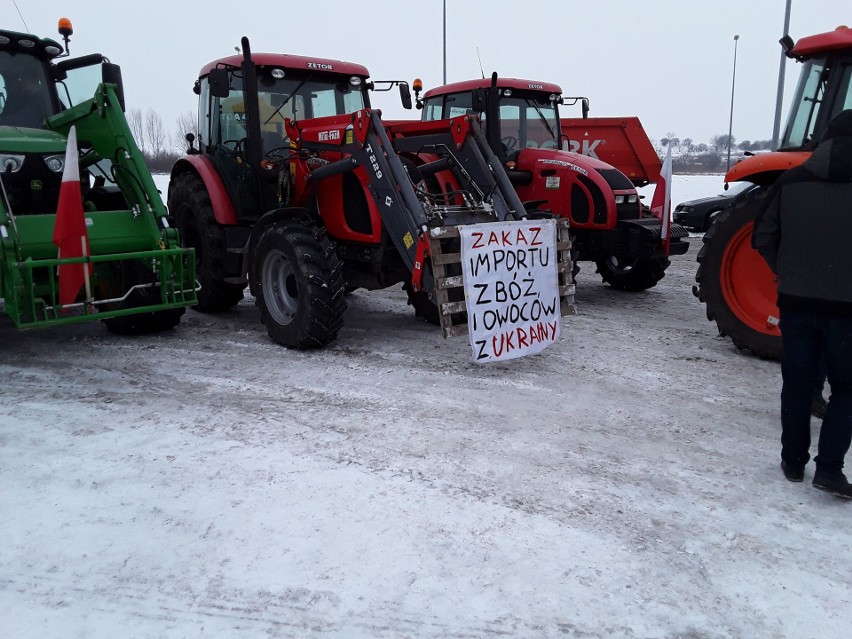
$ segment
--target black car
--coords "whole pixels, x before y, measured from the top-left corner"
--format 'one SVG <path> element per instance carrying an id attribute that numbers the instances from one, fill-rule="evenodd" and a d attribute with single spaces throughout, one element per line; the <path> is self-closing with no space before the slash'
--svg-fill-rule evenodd
<path id="1" fill-rule="evenodd" d="M 733 203 L 740 201 L 757 185 L 749 182 L 732 183 L 728 190 L 718 195 L 687 201 L 677 205 L 673 214 L 673 222 L 698 232 L 704 232 L 712 225 L 718 214 Z"/>

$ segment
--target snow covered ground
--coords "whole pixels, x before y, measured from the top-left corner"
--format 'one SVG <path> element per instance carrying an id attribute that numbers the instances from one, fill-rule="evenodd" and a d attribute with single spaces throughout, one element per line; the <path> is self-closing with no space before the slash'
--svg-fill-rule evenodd
<path id="1" fill-rule="evenodd" d="M 162 335 L 127 339 L 109 334 L 99 323 L 21 333 L 0 319 L 0 637 L 12 639 L 234 637 L 436 638 L 464 637 L 789 638 L 850 636 L 852 593 L 852 505 L 811 488 L 812 465 L 803 484 L 785 482 L 779 467 L 779 365 L 739 355 L 716 331 L 691 293 L 698 238 L 687 255 L 676 258 L 659 286 L 641 294 L 621 294 L 600 283 L 592 265 L 583 262 L 577 290 L 578 315 L 564 318 L 561 342 L 537 356 L 486 366 L 471 364 L 465 339 L 443 340 L 436 328 L 415 320 L 399 289 L 352 293 L 339 341 L 319 352 L 293 352 L 277 346 L 267 337 L 251 298 L 220 316 L 187 312 L 179 328 Z M 675 179 L 674 202 L 719 191 L 721 176 L 700 186 Z"/>

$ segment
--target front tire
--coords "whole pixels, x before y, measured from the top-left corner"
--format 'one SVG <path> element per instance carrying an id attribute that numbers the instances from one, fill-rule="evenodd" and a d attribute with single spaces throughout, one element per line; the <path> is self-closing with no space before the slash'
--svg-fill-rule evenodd
<path id="1" fill-rule="evenodd" d="M 115 334 L 126 336 L 139 335 L 164 331 L 177 326 L 185 312 L 186 308 L 173 308 L 160 311 L 122 316 L 107 319 L 103 321 L 109 331 Z"/>
<path id="2" fill-rule="evenodd" d="M 776 303 L 776 289 L 772 272 L 758 252 L 750 247 L 754 220 L 766 194 L 766 189 L 756 189 L 743 201 L 729 206 L 717 219 L 703 238 L 703 245 L 697 257 L 699 265 L 693 292 L 706 306 L 707 320 L 715 321 L 720 335 L 731 338 L 738 349 L 750 351 L 760 358 L 780 359 L 782 348 L 781 335 L 777 320 L 779 313 Z"/>
<path id="3" fill-rule="evenodd" d="M 698 231 L 706 233 L 715 222 L 718 217 L 722 212 L 721 208 L 716 210 L 710 211 L 705 218 L 704 222 L 701 229 L 698 229 Z"/>
<path id="4" fill-rule="evenodd" d="M 209 195 L 203 182 L 195 173 L 185 173 L 177 176 L 169 194 L 168 210 L 175 218 L 183 246 L 195 248 L 196 268 L 196 275 L 201 285 L 197 295 L 198 303 L 194 308 L 202 312 L 218 312 L 227 310 L 235 306 L 243 299 L 245 286 L 226 281 L 226 274 L 224 266 L 226 253 L 224 233 L 216 221 Z"/>
<path id="5" fill-rule="evenodd" d="M 124 301 L 109 305 L 104 310 L 114 311 L 160 305 L 163 301 L 159 292 L 158 278 L 149 265 L 140 260 L 127 260 L 118 263 L 104 264 L 103 269 L 99 271 L 99 295 L 106 297 L 121 297 L 126 290 L 131 292 Z M 102 321 L 108 330 L 115 334 L 127 336 L 146 334 L 168 330 L 177 326 L 185 312 L 185 306 L 109 318 Z M 157 286 L 157 288 L 146 287 L 145 284 Z"/>
<path id="6" fill-rule="evenodd" d="M 338 259 L 333 245 L 326 236 L 325 229 L 308 221 L 292 219 L 278 222 L 271 226 L 263 233 L 253 254 L 252 283 L 262 320 L 271 338 L 278 343 L 290 348 L 303 349 L 324 347 L 334 340 L 343 324 L 345 285 L 343 277 L 343 263 Z"/>
<path id="7" fill-rule="evenodd" d="M 408 302 L 413 308 L 415 312 L 415 317 L 420 318 L 432 325 L 440 325 L 440 317 L 437 305 L 430 300 L 426 292 L 422 290 L 415 292 L 409 279 L 403 283 L 403 290 L 407 293 Z"/>
<path id="8" fill-rule="evenodd" d="M 665 271 L 671 263 L 667 257 L 655 258 L 635 258 L 631 260 L 624 260 L 614 255 L 604 259 L 596 261 L 597 270 L 603 281 L 618 290 L 636 292 L 646 290 L 655 286 L 665 276 Z"/>

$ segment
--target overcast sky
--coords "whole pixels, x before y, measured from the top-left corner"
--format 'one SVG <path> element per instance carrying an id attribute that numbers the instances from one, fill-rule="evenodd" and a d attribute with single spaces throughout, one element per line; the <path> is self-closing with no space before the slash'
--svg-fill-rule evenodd
<path id="1" fill-rule="evenodd" d="M 477 48 L 484 72 L 558 83 L 566 94 L 590 97 L 593 116 L 638 115 L 653 140 L 670 134 L 700 142 L 728 132 L 735 36 L 739 34 L 732 132 L 737 141 L 771 138 L 786 0 L 517 0 L 447 0 L 447 81 L 481 77 Z M 0 0 L 0 26 L 60 40 L 55 27 L 60 16 L 73 20 L 72 55 L 100 52 L 122 66 L 129 108 L 156 109 L 171 133 L 180 114 L 195 110 L 196 102 L 191 86 L 204 62 L 233 53 L 243 34 L 249 37 L 254 51 L 282 52 L 348 60 L 366 65 L 374 79 L 423 79 L 426 89 L 442 83 L 443 0 L 329 0 L 266 2 L 205 0 L 148 0 L 141 2 L 86 0 L 16 0 Z M 790 34 L 794 39 L 852 23 L 852 9 L 848 0 L 792 0 Z M 379 93 L 372 100 L 388 117 L 405 117 L 396 93 Z M 784 111 L 798 75 L 798 65 L 788 61 Z"/>

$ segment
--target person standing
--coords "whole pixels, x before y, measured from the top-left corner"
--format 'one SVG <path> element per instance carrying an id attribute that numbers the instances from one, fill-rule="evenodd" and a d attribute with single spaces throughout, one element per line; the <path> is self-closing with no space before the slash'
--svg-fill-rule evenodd
<path id="1" fill-rule="evenodd" d="M 782 433 L 781 467 L 789 481 L 803 481 L 805 467 L 810 458 L 810 411 L 821 357 L 825 358 L 826 373 L 831 392 L 819 436 L 813 487 L 852 500 L 852 488 L 843 472 L 844 459 L 852 440 L 852 108 L 835 116 L 829 123 L 812 156 L 800 166 L 786 171 L 769 191 L 764 205 L 756 218 L 752 242 L 777 277 L 778 304 L 783 347 L 781 409 Z"/>

